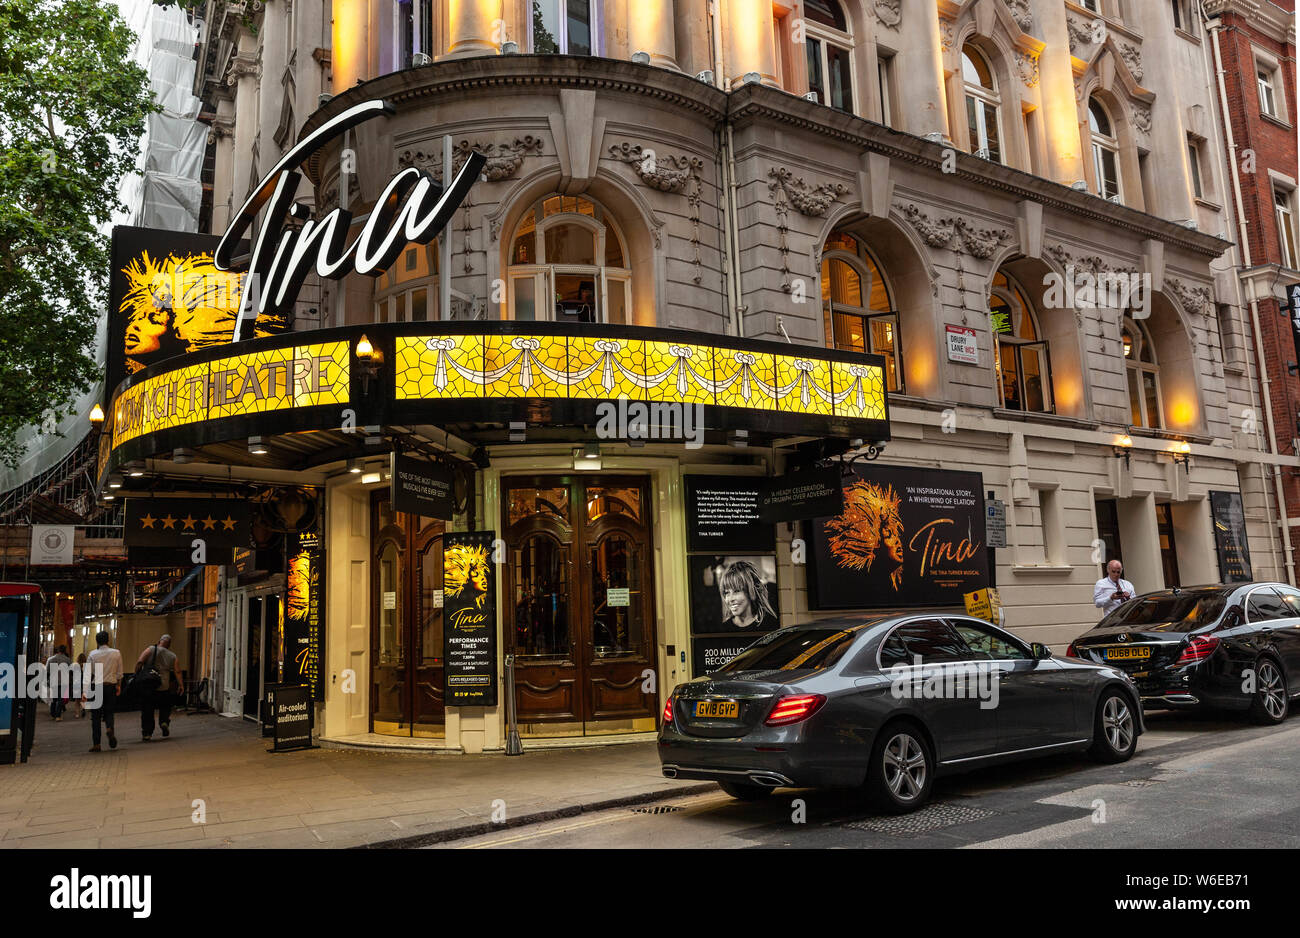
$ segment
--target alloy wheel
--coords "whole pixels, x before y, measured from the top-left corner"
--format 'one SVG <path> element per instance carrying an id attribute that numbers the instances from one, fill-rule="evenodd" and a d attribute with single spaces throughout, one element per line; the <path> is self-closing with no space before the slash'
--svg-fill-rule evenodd
<path id="1" fill-rule="evenodd" d="M 1258 675 L 1260 700 L 1264 708 L 1274 720 L 1282 720 L 1286 707 L 1286 689 L 1280 673 L 1270 661 L 1263 661 L 1259 668 Z"/>
<path id="2" fill-rule="evenodd" d="M 1106 699 L 1103 709 L 1102 720 L 1104 730 L 1108 743 L 1115 752 L 1122 753 L 1128 749 L 1133 738 L 1133 718 L 1129 707 L 1116 693 Z"/>
<path id="3" fill-rule="evenodd" d="M 908 733 L 897 733 L 888 741 L 883 753 L 885 782 L 893 796 L 902 802 L 910 802 L 919 797 L 925 787 L 928 770 L 926 755 L 922 744 Z"/>

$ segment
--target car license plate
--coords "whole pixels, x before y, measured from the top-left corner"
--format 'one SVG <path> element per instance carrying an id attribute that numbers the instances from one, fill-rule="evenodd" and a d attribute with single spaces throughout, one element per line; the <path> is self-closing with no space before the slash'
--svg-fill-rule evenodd
<path id="1" fill-rule="evenodd" d="M 712 718 L 725 718 L 734 719 L 739 717 L 739 701 L 697 701 L 695 711 L 695 717 Z"/>
<path id="2" fill-rule="evenodd" d="M 1149 658 L 1152 650 L 1148 647 L 1120 647 L 1107 649 L 1106 654 L 1107 660 L 1121 660 L 1144 659 Z"/>

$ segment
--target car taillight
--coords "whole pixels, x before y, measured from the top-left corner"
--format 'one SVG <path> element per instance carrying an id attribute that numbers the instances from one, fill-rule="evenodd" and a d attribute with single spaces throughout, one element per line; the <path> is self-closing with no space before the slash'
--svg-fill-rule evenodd
<path id="1" fill-rule="evenodd" d="M 665 705 L 662 718 L 662 722 L 666 725 L 672 723 L 674 718 L 674 698 L 670 695 Z"/>
<path id="2" fill-rule="evenodd" d="M 792 724 L 802 721 L 811 715 L 825 702 L 826 698 L 819 694 L 788 696 L 780 698 L 766 720 L 765 724 L 771 726 Z"/>
<path id="3" fill-rule="evenodd" d="M 1187 647 L 1183 651 L 1174 665 L 1183 665 L 1198 662 L 1207 658 L 1213 653 L 1219 643 L 1219 638 L 1211 636 L 1192 636 Z"/>
<path id="4" fill-rule="evenodd" d="M 1066 653 L 1066 657 L 1072 657 L 1077 658 L 1081 657 L 1078 652 L 1074 644 L 1072 642 L 1067 648 Z"/>

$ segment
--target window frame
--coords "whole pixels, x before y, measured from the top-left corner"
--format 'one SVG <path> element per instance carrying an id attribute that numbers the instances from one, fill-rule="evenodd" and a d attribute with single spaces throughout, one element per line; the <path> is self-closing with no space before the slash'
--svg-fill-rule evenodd
<path id="1" fill-rule="evenodd" d="M 1100 197 L 1119 204 L 1125 204 L 1123 169 L 1120 157 L 1120 142 L 1117 136 L 1109 135 L 1092 126 L 1092 108 L 1094 104 L 1100 109 L 1106 118 L 1111 130 L 1111 134 L 1115 133 L 1116 123 L 1109 108 L 1100 100 L 1091 95 L 1088 101 L 1090 146 L 1092 151 L 1096 193 Z M 1103 154 L 1109 155 L 1114 162 L 1115 191 L 1113 195 L 1106 192 L 1106 176 L 1103 170 Z"/>
<path id="2" fill-rule="evenodd" d="M 535 54 L 582 55 L 582 53 L 573 53 L 569 51 L 568 18 L 568 0 L 528 0 L 524 12 L 529 52 Z M 540 6 L 542 2 L 552 2 L 556 5 L 559 16 L 559 35 L 555 36 L 558 48 L 555 53 L 537 53 L 535 49 L 535 39 L 533 29 L 533 10 L 535 5 Z M 590 51 L 584 55 L 591 57 L 603 56 L 603 24 L 601 20 L 602 3 L 597 0 L 588 0 L 590 39 Z"/>
<path id="3" fill-rule="evenodd" d="M 889 370 L 886 366 L 886 393 L 906 394 L 906 384 L 901 331 L 901 318 L 894 302 L 894 292 L 884 274 L 881 264 L 860 239 L 850 233 L 845 232 L 869 258 L 879 276 L 889 307 L 886 311 L 837 303 L 829 296 L 822 296 L 824 320 L 830 331 L 830 348 L 839 348 L 881 355 L 887 358 L 892 354 L 894 361 L 895 388 L 889 389 Z M 839 345 L 836 339 L 835 315 L 854 316 L 863 321 L 864 346 L 862 350 Z M 839 260 L 854 268 L 863 284 L 869 282 L 873 275 L 862 257 L 858 254 L 837 248 L 822 252 L 821 261 L 822 266 L 833 260 Z M 869 326 L 873 320 L 892 320 L 893 351 L 876 351 Z"/>
<path id="4" fill-rule="evenodd" d="M 963 61 L 961 71 L 963 99 L 967 111 L 966 120 L 968 136 L 970 131 L 969 109 L 971 100 L 975 101 L 976 138 L 968 141 L 969 153 L 999 164 L 1006 165 L 1004 146 L 1005 137 L 1002 116 L 1002 105 L 1001 92 L 996 71 L 988 57 L 977 47 L 968 42 L 958 51 L 962 60 L 968 57 L 967 49 L 980 60 L 988 71 L 993 88 L 989 89 L 981 85 L 971 83 L 966 77 Z M 998 146 L 996 158 L 992 155 L 989 145 L 987 107 L 992 107 Z"/>
<path id="5" fill-rule="evenodd" d="M 1295 189 L 1288 190 L 1273 180 L 1274 213 L 1278 231 L 1280 256 L 1283 266 L 1293 269 L 1300 269 L 1300 233 L 1297 229 L 1295 203 Z"/>
<path id="6" fill-rule="evenodd" d="M 393 20 L 392 71 L 399 71 L 414 67 L 413 56 L 422 53 L 434 58 L 434 49 L 437 44 L 437 25 L 435 13 L 435 0 L 392 0 Z M 401 14 L 403 6 L 411 8 L 411 49 L 407 50 L 403 28 L 404 18 Z"/>
<path id="7" fill-rule="evenodd" d="M 882 662 L 882 653 L 887 643 L 903 629 L 926 623 L 936 623 L 945 628 L 961 647 L 966 649 L 966 657 L 958 657 L 928 661 L 923 658 L 919 667 L 974 660 L 970 650 L 947 618 L 940 615 L 925 615 L 909 618 L 895 624 L 881 639 L 876 648 L 875 662 L 877 670 L 883 673 L 888 673 Z M 917 667 L 913 659 L 900 667 L 908 668 Z M 905 651 L 910 653 L 905 640 L 901 639 Z M 891 668 L 900 666 L 891 664 Z"/>
<path id="8" fill-rule="evenodd" d="M 1130 403 L 1129 411 L 1131 418 L 1134 385 L 1129 383 L 1129 372 L 1136 372 L 1137 398 L 1144 423 L 1131 425 L 1149 429 L 1164 430 L 1163 393 L 1160 377 L 1160 369 L 1154 343 L 1146 329 L 1130 317 L 1126 315 L 1123 319 L 1122 331 L 1128 331 L 1134 338 L 1133 354 L 1129 356 L 1123 356 L 1126 368 L 1125 373 L 1125 384 Z M 1151 423 L 1151 416 L 1148 412 L 1143 374 L 1152 374 L 1154 378 L 1158 423 Z M 1141 350 L 1150 346 L 1152 362 L 1141 361 Z M 1121 356 L 1123 354 L 1121 335 Z"/>
<path id="9" fill-rule="evenodd" d="M 993 657 L 978 660 L 1008 661 L 1027 660 L 1034 660 L 1032 650 L 1029 645 L 1007 632 L 987 622 L 968 616 L 947 616 L 948 623 L 972 652 L 976 652 L 961 634 L 958 628 L 964 626 L 976 631 L 983 632 L 1007 645 L 1014 647 L 1023 655 L 1019 658 L 999 658 Z"/>
<path id="10" fill-rule="evenodd" d="M 1015 324 L 1011 324 L 1014 331 L 1006 337 L 990 328 L 993 339 L 993 364 L 995 383 L 1001 408 L 1027 414 L 1055 414 L 1055 399 L 1049 340 L 1043 337 L 1038 317 L 1020 284 L 1009 274 L 1004 271 L 995 271 L 1006 279 L 1009 286 L 1005 288 L 995 285 L 990 288 L 990 299 L 998 298 L 1014 310 L 1015 305 L 1021 306 L 1023 315 L 1029 315 L 1036 339 L 1024 339 L 1014 334 Z M 1004 345 L 1012 349 L 1016 361 L 1017 383 L 1022 403 L 1027 399 L 1022 353 L 1025 348 L 1041 347 L 1046 379 L 1044 399 L 1046 406 L 1044 410 L 1031 410 L 1026 407 L 1014 408 L 1007 407 L 1003 387 L 1001 361 L 1001 350 Z"/>
<path id="11" fill-rule="evenodd" d="M 849 114 L 856 114 L 857 93 L 856 69 L 854 59 L 854 39 L 851 32 L 843 32 L 821 23 L 814 22 L 805 16 L 803 20 L 805 53 L 804 60 L 806 70 L 810 42 L 818 43 L 818 58 L 821 69 L 823 85 L 830 86 L 830 57 L 827 50 L 829 44 L 844 52 L 848 67 L 848 89 L 849 107 L 845 109 L 830 102 L 829 86 L 818 92 L 818 103 Z M 812 74 L 807 74 L 809 92 L 819 91 L 813 87 Z M 852 27 L 845 15 L 846 25 Z"/>
<path id="12" fill-rule="evenodd" d="M 1278 106 L 1277 86 L 1275 80 L 1278 71 L 1266 63 L 1256 60 L 1255 64 L 1257 81 L 1257 89 L 1261 114 L 1276 119 L 1281 119 Z"/>
<path id="13" fill-rule="evenodd" d="M 1200 162 L 1200 147 L 1196 139 L 1189 135 L 1187 141 L 1187 152 L 1194 199 L 1205 200 L 1205 193 Z"/>

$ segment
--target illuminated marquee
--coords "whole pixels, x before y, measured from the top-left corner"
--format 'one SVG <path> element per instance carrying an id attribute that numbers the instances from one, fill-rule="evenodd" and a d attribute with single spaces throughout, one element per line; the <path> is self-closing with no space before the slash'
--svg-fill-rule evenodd
<path id="1" fill-rule="evenodd" d="M 694 343 L 560 335 L 471 334 L 451 336 L 398 336 L 396 342 L 396 397 L 399 401 L 482 398 L 522 398 L 617 399 L 685 403 L 876 420 L 887 419 L 883 369 L 877 364 L 822 359 L 811 354 L 776 354 Z"/>
<path id="2" fill-rule="evenodd" d="M 329 404 L 344 404 L 349 401 L 350 353 L 347 341 L 335 341 L 232 355 L 155 375 L 125 389 L 113 403 L 112 444 L 114 448 L 141 435 L 215 419 Z"/>

